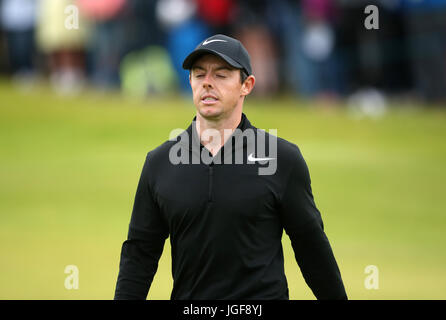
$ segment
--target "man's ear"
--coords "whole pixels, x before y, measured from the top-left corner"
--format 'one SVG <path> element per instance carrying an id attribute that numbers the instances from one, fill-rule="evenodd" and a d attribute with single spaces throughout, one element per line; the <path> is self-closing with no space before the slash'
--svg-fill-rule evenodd
<path id="1" fill-rule="evenodd" d="M 254 88 L 255 82 L 255 78 L 253 75 L 249 75 L 243 83 L 241 89 L 241 95 L 245 96 L 249 94 L 252 90 Z"/>

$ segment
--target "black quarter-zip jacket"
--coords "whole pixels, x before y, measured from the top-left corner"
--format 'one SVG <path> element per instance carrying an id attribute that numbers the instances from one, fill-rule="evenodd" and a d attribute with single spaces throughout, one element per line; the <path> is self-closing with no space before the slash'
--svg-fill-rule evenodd
<path id="1" fill-rule="evenodd" d="M 307 283 L 317 299 L 347 299 L 340 272 L 324 229 L 322 220 L 313 198 L 308 168 L 297 146 L 281 138 L 277 138 L 277 156 L 272 161 L 278 161 L 274 174 L 259 175 L 259 168 L 266 165 L 258 161 L 247 161 L 249 147 L 246 138 L 241 144 L 236 144 L 237 134 L 232 135 L 219 152 L 222 160 L 232 156 L 233 161 L 217 161 L 217 155 L 210 163 L 199 158 L 198 163 L 191 163 L 195 153 L 204 151 L 193 123 L 175 139 L 166 142 L 147 154 L 136 192 L 127 238 L 122 247 L 119 273 L 115 293 L 115 299 L 146 299 L 161 256 L 165 241 L 169 236 L 171 245 L 173 286 L 171 299 L 191 300 L 228 299 L 232 300 L 265 299 L 270 300 L 289 299 L 287 281 L 284 271 L 284 258 L 281 240 L 284 229 L 290 238 L 296 260 Z M 171 162 L 172 150 L 175 146 L 189 156 L 189 162 L 176 164 Z M 243 113 L 238 127 L 243 132 L 248 129 L 258 132 Z M 243 152 L 243 164 L 236 163 L 234 156 L 235 152 Z M 266 145 L 271 136 L 266 132 Z M 230 139 L 234 148 L 227 148 Z"/>

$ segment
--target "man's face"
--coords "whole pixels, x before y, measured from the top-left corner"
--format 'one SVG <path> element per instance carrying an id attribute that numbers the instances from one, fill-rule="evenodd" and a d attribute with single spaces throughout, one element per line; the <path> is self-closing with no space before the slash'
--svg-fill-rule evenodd
<path id="1" fill-rule="evenodd" d="M 210 119 L 220 119 L 229 116 L 236 107 L 243 102 L 243 96 L 249 93 L 246 89 L 244 84 L 240 82 L 240 70 L 232 67 L 222 59 L 212 54 L 206 54 L 197 59 L 191 69 L 190 78 L 190 82 L 193 94 L 193 100 L 197 110 L 203 118 Z"/>

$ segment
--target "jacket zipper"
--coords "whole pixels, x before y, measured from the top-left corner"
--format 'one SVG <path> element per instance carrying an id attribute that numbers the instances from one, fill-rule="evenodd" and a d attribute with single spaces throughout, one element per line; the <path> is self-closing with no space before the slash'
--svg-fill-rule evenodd
<path id="1" fill-rule="evenodd" d="M 208 202 L 212 202 L 212 197 L 213 179 L 213 165 L 212 162 L 209 166 L 209 183 L 208 198 Z"/>

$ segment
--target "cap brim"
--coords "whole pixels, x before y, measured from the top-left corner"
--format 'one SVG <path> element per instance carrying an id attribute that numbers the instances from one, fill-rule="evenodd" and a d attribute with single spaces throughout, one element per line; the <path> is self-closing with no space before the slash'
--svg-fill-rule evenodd
<path id="1" fill-rule="evenodd" d="M 223 54 L 213 50 L 209 49 L 197 49 L 188 55 L 185 59 L 182 65 L 183 69 L 190 70 L 196 60 L 197 59 L 204 54 L 209 53 L 209 54 L 213 54 L 221 58 L 227 62 L 230 65 L 235 68 L 240 69 L 244 69 L 243 66 L 231 58 Z"/>

